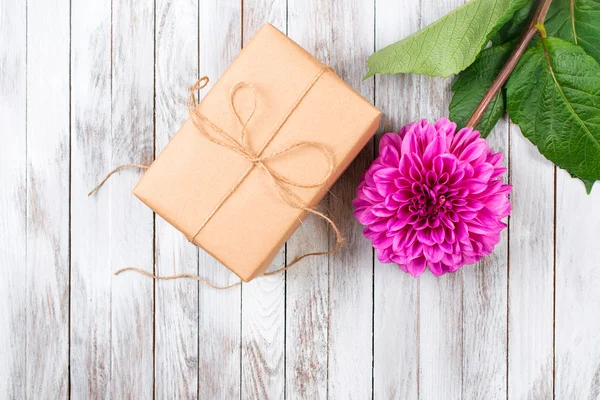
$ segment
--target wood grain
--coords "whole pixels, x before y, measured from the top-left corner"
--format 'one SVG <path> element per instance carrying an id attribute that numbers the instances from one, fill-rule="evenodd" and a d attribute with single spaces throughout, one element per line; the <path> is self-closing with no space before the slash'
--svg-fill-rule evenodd
<path id="1" fill-rule="evenodd" d="M 554 241 L 554 233 L 552 228 L 554 224 L 554 168 L 522 134 L 514 123 L 511 127 L 511 182 L 513 186 L 511 201 L 513 208 L 510 220 L 510 268 L 509 277 L 508 364 L 509 368 L 508 385 L 509 399 L 529 398 L 551 398 L 553 394 L 553 329 Z"/>
<path id="2" fill-rule="evenodd" d="M 242 375 L 241 398 L 246 399 L 283 399 L 285 382 L 284 375 L 284 367 L 285 287 L 284 274 L 259 278 L 243 286 L 242 317 Z M 286 261 L 281 252 L 276 258 L 271 269 L 281 266 Z"/>
<path id="3" fill-rule="evenodd" d="M 286 294 L 286 336 L 285 340 L 286 372 L 286 398 L 291 399 L 317 398 L 322 399 L 327 398 L 328 330 L 328 256 L 307 257 L 295 267 L 287 271 Z M 322 62 L 329 64 L 331 44 L 330 14 L 319 9 L 319 0 L 302 1 L 298 0 L 288 0 L 288 36 L 298 43 Z M 310 215 L 287 242 L 287 263 L 302 255 L 311 252 L 329 250 L 329 228 L 323 220 Z M 327 211 L 328 195 L 320 204 L 320 211 Z"/>
<path id="4" fill-rule="evenodd" d="M 69 29 L 70 11 L 69 2 L 64 0 L 40 1 L 28 1 L 27 45 L 27 93 L 31 94 L 27 101 L 27 303 L 27 354 L 27 392 L 26 398 L 66 398 L 68 391 L 69 345 L 69 206 L 70 175 L 69 102 Z"/>
<path id="5" fill-rule="evenodd" d="M 240 372 L 241 358 L 241 286 L 228 290 L 216 290 L 201 284 L 199 290 L 199 310 L 200 314 L 198 343 L 200 368 L 199 373 L 199 399 L 227 399 L 240 398 L 241 376 Z M 221 75 L 241 49 L 241 2 L 237 0 L 200 0 L 199 17 L 200 74 L 209 76 L 211 81 L 208 87 L 202 91 L 201 96 L 205 94 Z M 199 273 L 210 281 L 222 285 L 239 281 L 238 277 L 202 250 L 199 250 Z"/>
<path id="6" fill-rule="evenodd" d="M 0 0 L 0 139 L 2 144 L 0 148 L 0 218 L 0 270 L 4 275 L 0 282 L 0 361 L 0 398 L 23 398 L 27 396 L 26 363 L 26 341 L 28 312 L 26 307 L 27 299 L 26 251 L 27 239 L 27 176 L 26 105 L 26 32 L 26 3 L 9 0 Z"/>
<path id="7" fill-rule="evenodd" d="M 259 278 L 242 286 L 242 398 L 263 399 L 283 399 L 285 394 L 285 273 Z M 243 40 L 245 44 L 265 22 L 269 22 L 283 32 L 286 33 L 286 2 L 282 0 L 269 1 L 265 0 L 243 0 Z M 285 247 L 278 254 L 269 270 L 275 270 L 285 265 Z"/>
<path id="8" fill-rule="evenodd" d="M 94 392 L 98 397 L 108 397 L 110 393 L 111 365 L 111 295 L 112 271 L 110 238 L 114 234 L 110 215 L 113 186 L 118 189 L 119 183 L 112 181 L 93 197 L 88 199 L 86 194 L 108 170 L 114 167 L 112 160 L 111 123 L 111 1 L 99 0 L 87 3 L 73 2 L 71 24 L 71 96 L 72 100 L 71 111 L 71 289 L 71 396 L 78 398 Z M 118 181 L 124 183 L 125 174 L 120 174 Z"/>
<path id="9" fill-rule="evenodd" d="M 422 275 L 419 280 L 419 397 L 426 399 L 460 399 L 463 391 L 463 317 L 462 306 L 464 269 L 455 273 L 445 275 L 441 278 L 436 278 L 429 272 Z M 451 80 L 421 76 L 421 117 L 433 121 L 448 115 L 448 108 L 451 98 Z M 462 4 L 463 0 L 426 0 L 421 5 L 421 27 L 426 26 Z"/>
<path id="10" fill-rule="evenodd" d="M 329 199 L 329 213 L 347 239 L 345 246 L 340 252 L 329 257 L 328 362 L 328 397 L 334 399 L 364 399 L 372 396 L 372 345 L 373 281 L 373 253 L 371 245 L 362 234 L 362 228 L 353 216 L 351 203 L 355 196 L 355 190 L 361 176 L 373 158 L 373 142 L 371 140 L 332 189 Z M 370 0 L 352 0 L 347 2 L 323 1 L 317 7 L 321 12 L 330 13 L 331 43 L 329 52 L 331 65 L 342 78 L 370 102 L 374 103 L 374 85 L 372 80 L 362 81 L 365 72 L 364 61 L 374 50 L 374 2 Z"/>
<path id="11" fill-rule="evenodd" d="M 418 323 L 419 313 L 418 280 L 403 272 L 394 264 L 382 264 L 374 256 L 374 333 L 374 361 L 373 365 L 374 399 L 418 399 L 419 342 Z M 375 83 L 376 106 L 384 113 L 379 137 L 385 132 L 398 132 L 403 125 L 420 119 L 421 78 L 413 75 L 392 76 L 386 75 L 377 75 Z M 376 42 L 377 50 L 411 34 L 419 28 L 419 11 L 404 13 L 405 5 L 395 0 L 377 1 L 376 18 Z"/>
<path id="12" fill-rule="evenodd" d="M 155 77 L 156 136 L 155 155 L 159 154 L 187 117 L 187 106 L 188 88 L 198 76 L 198 0 L 157 0 L 155 42 L 156 54 Z M 199 284 L 195 281 L 189 280 L 157 281 L 155 289 L 156 302 L 155 321 L 156 342 L 155 349 L 155 377 L 157 398 L 197 398 L 199 373 L 198 346 L 199 323 L 198 296 Z M 155 219 L 156 239 L 156 272 L 164 276 L 179 273 L 198 273 L 198 250 L 178 231 L 157 215 Z"/>
<path id="13" fill-rule="evenodd" d="M 100 397 L 112 396 L 122 397 L 134 394 L 152 395 L 152 342 L 153 308 L 152 283 L 140 276 L 114 277 L 113 270 L 126 265 L 152 265 L 152 214 L 129 193 L 141 174 L 130 171 L 120 174 L 89 199 L 85 195 L 105 173 L 116 165 L 128 162 L 144 163 L 151 159 L 153 146 L 152 117 L 152 40 L 144 41 L 152 31 L 152 9 L 147 2 L 120 3 L 121 8 L 111 9 L 111 2 L 97 1 L 84 5 L 77 3 L 72 10 L 72 81 L 72 131 L 71 254 L 72 272 L 71 315 L 71 394 L 77 398 L 92 393 Z"/>
<path id="14" fill-rule="evenodd" d="M 600 397 L 600 344 L 598 340 L 600 333 L 600 292 L 598 288 L 600 284 L 598 242 L 600 235 L 600 191 L 597 185 L 589 196 L 585 193 L 582 183 L 570 177 L 566 171 L 558 170 L 556 184 L 556 243 L 555 286 L 555 359 L 554 364 L 555 378 L 554 395 L 558 398 L 575 398 L 596 399 Z"/>
<path id="15" fill-rule="evenodd" d="M 507 320 L 508 294 L 507 290 L 508 256 L 508 228 L 501 233 L 501 240 L 496 246 L 491 254 L 474 265 L 463 268 L 463 293 L 462 297 L 463 327 L 463 363 L 462 390 L 461 394 L 462 398 L 507 399 Z M 504 154 L 504 166 L 509 167 L 509 119 L 505 118 L 499 121 L 495 128 L 487 138 L 490 146 L 493 150 Z M 504 180 L 508 184 L 509 178 L 507 173 Z"/>
<path id="16" fill-rule="evenodd" d="M 112 131 L 111 140 L 113 165 L 134 162 L 148 165 L 153 158 L 154 146 L 154 7 L 153 0 L 122 0 L 112 3 L 112 31 L 111 36 L 112 68 L 112 109 L 111 113 Z M 154 371 L 153 367 L 154 319 L 154 283 L 143 276 L 131 273 L 113 278 L 111 300 L 111 396 L 115 398 L 151 397 L 153 393 Z M 142 174 L 138 171 L 120 175 L 112 180 L 112 203 L 110 207 L 112 231 L 110 237 L 111 269 L 134 265 L 150 269 L 153 263 L 154 233 L 153 215 L 149 209 L 130 193 Z"/>

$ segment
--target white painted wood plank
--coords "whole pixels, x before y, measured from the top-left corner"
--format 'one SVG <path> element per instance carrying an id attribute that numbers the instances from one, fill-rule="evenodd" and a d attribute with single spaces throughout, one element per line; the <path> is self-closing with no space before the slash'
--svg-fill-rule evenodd
<path id="1" fill-rule="evenodd" d="M 187 108 L 188 88 L 198 76 L 198 0 L 156 0 L 156 32 L 155 36 L 156 58 L 155 77 L 156 97 L 156 155 L 161 151 L 187 118 Z M 156 297 L 155 330 L 156 334 L 155 367 L 156 397 L 160 399 L 179 398 L 196 398 L 198 394 L 198 284 L 195 280 L 160 281 L 156 283 Z M 156 272 L 161 275 L 172 275 L 178 273 L 198 273 L 198 250 L 178 231 L 161 218 L 156 215 Z"/>
<path id="2" fill-rule="evenodd" d="M 600 398 L 600 314 L 600 276 L 598 272 L 600 267 L 598 240 L 600 236 L 600 190 L 596 184 L 590 196 L 586 194 L 581 182 L 571 179 L 565 170 L 557 170 L 556 223 L 555 328 L 555 396 L 559 399 L 573 399 L 577 398 L 594 399 Z"/>
<path id="3" fill-rule="evenodd" d="M 111 19 L 110 1 L 100 0 L 87 3 L 72 2 L 71 59 L 71 122 L 72 126 L 71 137 L 72 155 L 71 230 L 71 394 L 74 398 L 82 398 L 93 392 L 99 397 L 108 397 L 110 389 L 111 327 L 111 288 L 112 274 L 110 237 L 114 233 L 110 221 L 112 182 L 96 195 L 88 199 L 85 195 L 112 166 L 111 123 L 111 53 L 110 49 Z"/>
<path id="4" fill-rule="evenodd" d="M 286 300 L 286 333 L 285 337 L 286 377 L 286 398 L 291 399 L 317 398 L 322 399 L 326 398 L 327 392 L 328 315 L 328 267 L 327 256 L 319 258 L 311 257 L 301 261 L 297 266 L 287 271 Z M 288 242 L 287 253 L 288 263 L 297 257 L 314 251 L 328 251 L 328 230 L 321 220 L 310 215 Z M 326 207 L 322 205 L 319 209 L 324 211 Z"/>
<path id="5" fill-rule="evenodd" d="M 375 256 L 374 281 L 374 399 L 418 399 L 418 280 L 400 270 L 395 264 L 381 264 Z M 420 79 L 413 75 L 377 75 L 376 80 L 376 106 L 384 113 L 379 137 L 385 132 L 398 132 L 403 125 L 419 120 Z M 398 40 L 411 34 L 419 29 L 419 12 L 418 7 L 407 9 L 405 4 L 395 0 L 377 1 L 376 16 L 376 46 L 380 49 Z"/>
<path id="6" fill-rule="evenodd" d="M 241 399 L 284 399 L 284 341 L 285 278 L 284 273 L 272 276 L 257 278 L 243 287 L 242 316 L 242 376 Z M 271 269 L 279 267 L 284 264 L 285 259 L 281 253 L 276 258 Z"/>
<path id="7" fill-rule="evenodd" d="M 285 387 L 285 366 L 284 362 L 285 342 L 285 274 L 281 273 L 271 276 L 258 278 L 242 286 L 242 398 L 263 399 L 283 399 Z M 265 0 L 243 0 L 243 38 L 244 44 L 253 36 L 264 23 L 269 22 L 283 32 L 286 33 L 286 2 L 282 0 L 271 1 Z M 285 263 L 285 248 L 282 248 L 269 270 L 281 268 Z"/>
<path id="8" fill-rule="evenodd" d="M 28 167 L 27 182 L 27 338 L 27 393 L 26 398 L 68 398 L 69 339 L 69 169 L 70 155 L 69 84 L 70 10 L 69 1 L 61 0 L 42 1 L 32 0 L 28 2 L 27 47 L 27 162 Z"/>
<path id="9" fill-rule="evenodd" d="M 122 0 L 112 3 L 112 135 L 111 139 L 113 164 L 134 163 L 149 164 L 153 158 L 154 144 L 154 0 Z M 138 274 L 128 273 L 113 278 L 111 302 L 112 313 L 111 352 L 111 398 L 150 398 L 153 392 L 154 284 L 152 280 Z M 110 267 L 114 269 L 134 265 L 150 269 L 153 263 L 154 235 L 153 215 L 149 209 L 130 193 L 141 175 L 139 171 L 113 177 L 111 213 L 112 226 L 110 238 L 112 256 Z"/>
<path id="10" fill-rule="evenodd" d="M 72 264 L 71 309 L 71 390 L 73 397 L 84 397 L 92 393 L 100 397 L 121 397 L 135 393 L 151 395 L 152 371 L 152 281 L 133 274 L 114 277 L 113 270 L 128 265 L 152 265 L 152 217 L 150 211 L 131 196 L 131 189 L 141 174 L 134 171 L 123 172 L 111 180 L 89 199 L 86 194 L 106 172 L 118 164 L 130 162 L 146 163 L 152 158 L 152 48 L 144 38 L 152 33 L 152 15 L 149 8 L 134 8 L 125 4 L 112 11 L 110 1 L 95 1 L 84 4 L 75 2 L 72 6 L 72 105 L 71 109 L 72 181 L 71 260 Z"/>
<path id="11" fill-rule="evenodd" d="M 0 282 L 0 360 L 0 398 L 26 398 L 26 345 L 25 341 L 27 325 L 25 304 L 27 300 L 26 283 L 26 227 L 27 223 L 26 210 L 27 203 L 26 152 L 26 3 L 9 0 L 0 0 L 0 140 L 2 144 L 0 148 L 0 214 L 1 221 L 0 228 L 0 269 L 4 275 Z"/>
<path id="12" fill-rule="evenodd" d="M 199 331 L 199 399 L 231 399 L 240 397 L 241 373 L 240 369 L 241 349 L 241 287 L 224 290 L 216 290 L 201 284 L 199 288 L 199 310 L 200 314 Z M 201 0 L 199 6 L 200 74 L 209 76 L 211 80 L 209 87 L 201 91 L 204 96 L 241 50 L 241 2 L 237 0 Z M 238 277 L 200 248 L 199 274 L 212 282 L 223 285 L 239 281 Z"/>
<path id="13" fill-rule="evenodd" d="M 510 218 L 509 302 L 508 339 L 508 399 L 537 398 L 551 398 L 553 394 L 553 336 L 554 310 L 553 306 L 554 272 L 554 168 L 521 133 L 517 125 L 511 124 L 511 182 L 513 186 L 511 197 L 513 208 Z"/>
<path id="14" fill-rule="evenodd" d="M 460 399 L 462 394 L 463 338 L 462 332 L 463 324 L 462 304 L 463 286 L 462 270 L 452 274 L 447 274 L 440 278 L 436 278 L 429 272 L 424 273 L 419 279 L 419 397 L 425 399 Z M 421 117 L 426 118 L 431 122 L 448 115 L 448 108 L 451 98 L 451 80 L 421 76 Z M 427 0 L 421 4 L 421 28 L 426 26 L 462 4 L 464 0 Z"/>
<path id="15" fill-rule="evenodd" d="M 462 399 L 507 399 L 507 314 L 508 300 L 507 285 L 508 261 L 508 232 L 506 228 L 502 233 L 501 240 L 496 246 L 491 254 L 476 264 L 463 268 L 463 295 L 462 299 L 463 317 L 463 354 Z M 509 167 L 509 120 L 505 118 L 500 120 L 488 137 L 489 144 L 493 151 L 504 153 L 504 166 Z M 508 183 L 508 175 L 503 180 Z"/>
<path id="16" fill-rule="evenodd" d="M 361 227 L 352 214 L 352 202 L 360 178 L 373 158 L 374 144 L 371 140 L 332 189 L 329 204 L 330 214 L 345 236 L 346 244 L 342 251 L 329 257 L 329 307 L 328 392 L 329 398 L 336 399 L 349 398 L 364 399 L 372 397 L 372 374 L 366 372 L 372 370 L 373 251 L 369 242 L 364 238 Z M 358 91 L 370 102 L 374 102 L 373 80 L 363 81 L 365 60 L 374 51 L 374 2 L 370 0 L 353 0 L 345 2 L 326 1 L 320 2 L 319 11 L 331 14 L 330 27 L 331 31 L 330 64 L 344 80 Z"/>
<path id="17" fill-rule="evenodd" d="M 291 399 L 319 398 L 324 399 L 327 395 L 328 295 L 328 256 L 308 257 L 287 272 L 286 291 L 286 398 Z M 330 18 L 329 14 L 320 10 L 318 0 L 301 1 L 291 0 L 288 4 L 288 35 L 322 62 L 329 64 L 330 60 L 329 54 L 331 39 Z M 304 222 L 287 243 L 287 263 L 306 253 L 329 250 L 329 228 L 323 220 L 311 215 Z M 327 195 L 318 208 L 322 211 L 327 211 L 328 197 Z"/>
<path id="18" fill-rule="evenodd" d="M 463 353 L 462 342 L 462 319 L 461 296 L 462 287 L 461 283 L 461 271 L 439 279 L 428 273 L 420 278 L 420 311 L 419 334 L 420 359 L 419 390 L 420 398 L 438 398 L 457 399 L 461 398 L 462 382 L 462 357 Z"/>

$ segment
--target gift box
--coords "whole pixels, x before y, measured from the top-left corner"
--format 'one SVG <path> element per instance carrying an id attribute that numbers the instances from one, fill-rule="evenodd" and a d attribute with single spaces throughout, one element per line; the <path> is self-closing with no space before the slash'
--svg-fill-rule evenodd
<path id="1" fill-rule="evenodd" d="M 373 135 L 379 126 L 380 112 L 344 82 L 332 71 L 271 25 L 265 24 L 248 43 L 198 105 L 191 109 L 190 117 L 164 148 L 133 190 L 134 195 L 181 232 L 192 242 L 206 251 L 246 282 L 263 273 L 269 267 L 279 250 L 335 182 Z"/>

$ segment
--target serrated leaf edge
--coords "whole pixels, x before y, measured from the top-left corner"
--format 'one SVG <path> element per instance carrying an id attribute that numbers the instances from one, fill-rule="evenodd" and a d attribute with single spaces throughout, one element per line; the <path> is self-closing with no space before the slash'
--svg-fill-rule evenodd
<path id="1" fill-rule="evenodd" d="M 389 70 L 376 72 L 374 71 L 374 67 L 370 65 L 370 63 L 374 55 L 381 52 L 406 40 L 417 34 L 427 28 L 435 26 L 447 17 L 456 13 L 462 8 L 468 5 L 469 1 L 451 11 L 432 23 L 408 36 L 393 43 L 375 52 L 368 57 L 366 62 L 368 70 L 363 79 L 363 81 L 377 74 L 384 75 L 391 75 L 413 73 L 418 75 L 422 75 L 434 77 L 439 76 L 445 78 L 455 75 L 463 71 L 470 66 L 485 47 L 485 44 L 489 42 L 491 36 L 499 30 L 501 26 L 494 25 L 485 37 L 483 41 L 482 46 L 479 52 L 473 55 L 470 61 L 463 69 L 446 74 L 437 74 L 433 73 L 409 71 L 391 72 Z M 387 64 L 388 60 L 395 54 L 395 51 L 389 54 L 385 59 Z M 516 10 L 513 10 L 512 14 L 507 17 L 506 22 L 510 21 Z M 510 4 L 505 12 L 510 12 Z"/>
<path id="2" fill-rule="evenodd" d="M 600 150 L 600 143 L 593 135 L 589 130 L 587 126 L 580 117 L 578 113 L 573 109 L 570 102 L 567 98 L 564 92 L 562 87 L 556 78 L 552 65 L 550 58 L 549 53 L 546 46 L 546 40 L 542 38 L 541 42 L 546 60 L 551 76 L 563 99 L 563 100 L 570 110 L 572 114 L 576 116 L 576 119 L 581 126 L 583 126 L 584 130 Z M 583 52 L 587 55 L 587 53 Z"/>

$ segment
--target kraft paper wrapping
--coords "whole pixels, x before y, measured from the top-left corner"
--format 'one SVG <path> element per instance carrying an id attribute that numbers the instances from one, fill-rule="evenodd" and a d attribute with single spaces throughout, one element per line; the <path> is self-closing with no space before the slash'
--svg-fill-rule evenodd
<path id="1" fill-rule="evenodd" d="M 250 82 L 256 89 L 256 109 L 246 128 L 247 142 L 257 152 L 283 118 L 292 110 L 295 102 L 324 66 L 307 52 L 268 23 L 252 38 L 200 103 L 197 110 L 238 140 L 242 128 L 230 108 L 230 90 L 240 81 Z M 191 121 L 187 120 L 146 172 L 133 191 L 138 198 L 187 237 L 193 234 L 251 164 L 249 160 L 228 148 L 212 143 L 199 133 Z M 255 167 L 195 238 L 193 243 L 206 251 L 246 282 L 261 274 L 269 267 L 279 250 L 301 223 L 307 213 L 284 202 L 263 170 Z M 265 150 L 265 155 L 281 150 L 298 141 L 312 141 L 322 143 L 334 153 L 335 170 L 326 183 L 316 188 L 289 188 L 310 206 L 316 206 L 333 184 L 374 134 L 379 125 L 380 112 L 332 72 L 326 72 L 315 83 Z M 299 147 L 265 162 L 273 171 L 290 179 L 308 184 L 318 182 L 327 174 L 329 163 L 323 153 L 313 148 Z M 249 116 L 254 99 L 251 90 L 240 89 L 235 95 L 234 103 L 243 120 Z M 201 126 L 213 137 L 219 137 L 200 121 Z"/>

